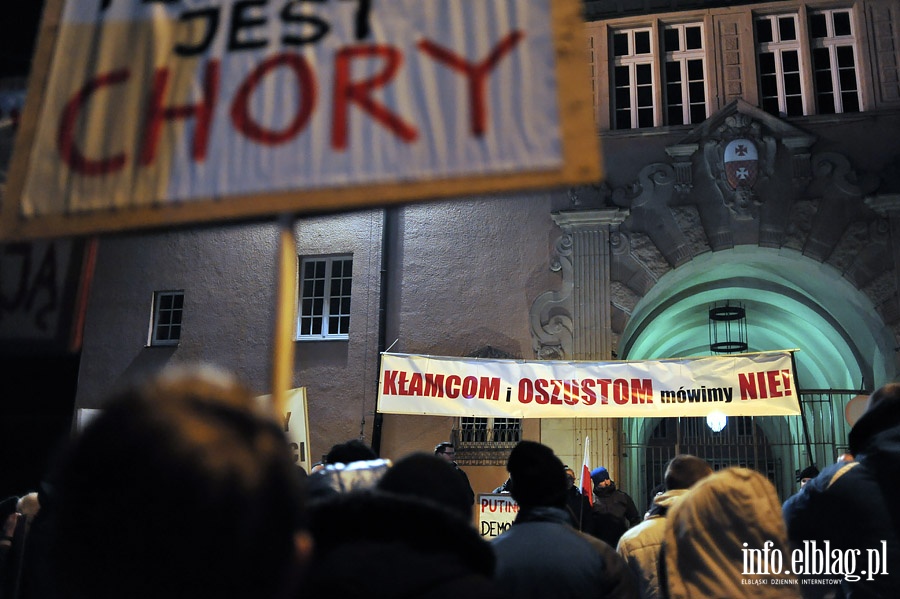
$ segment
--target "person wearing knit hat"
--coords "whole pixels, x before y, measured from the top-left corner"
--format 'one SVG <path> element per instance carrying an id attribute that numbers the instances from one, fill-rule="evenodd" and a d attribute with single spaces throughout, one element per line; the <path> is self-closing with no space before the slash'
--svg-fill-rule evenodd
<path id="1" fill-rule="evenodd" d="M 607 469 L 603 466 L 599 466 L 591 471 L 591 477 L 592 481 L 595 485 L 607 481 L 611 480 L 610 476 Z"/>
<path id="2" fill-rule="evenodd" d="M 840 578 L 841 591 L 848 597 L 893 597 L 900 586 L 900 510 L 897 498 L 900 494 L 900 383 L 890 383 L 870 394 L 866 410 L 848 434 L 849 449 L 854 459 L 829 465 L 784 503 L 783 510 L 789 537 L 794 546 L 802 547 L 804 542 L 816 542 L 820 548 L 827 541 L 832 549 L 839 552 L 857 551 L 862 555 L 880 555 L 883 563 L 858 564 L 858 570 L 867 569 L 867 575 Z M 877 572 L 865 566 L 876 566 Z"/>
<path id="3" fill-rule="evenodd" d="M 591 477 L 593 484 L 593 508 L 599 536 L 614 547 L 623 533 L 630 527 L 640 523 L 641 517 L 633 500 L 627 493 L 616 488 L 615 482 L 611 478 L 608 470 L 601 466 L 591 470 Z"/>
<path id="4" fill-rule="evenodd" d="M 511 527 L 491 541 L 497 561 L 495 577 L 509 596 L 520 598 L 553 597 L 559 599 L 598 596 L 613 598 L 636 597 L 635 582 L 624 561 L 607 543 L 575 529 L 566 505 L 567 481 L 563 464 L 550 447 L 531 441 L 520 441 L 511 452 L 507 462 L 510 479 L 510 493 L 519 505 L 519 512 Z"/>

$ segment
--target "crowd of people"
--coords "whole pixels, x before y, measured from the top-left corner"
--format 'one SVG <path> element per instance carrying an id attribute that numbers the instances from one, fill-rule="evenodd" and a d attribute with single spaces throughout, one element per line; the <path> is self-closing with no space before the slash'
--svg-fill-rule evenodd
<path id="1" fill-rule="evenodd" d="M 900 384 L 889 384 L 871 395 L 866 411 L 849 433 L 850 454 L 820 471 L 804 470 L 801 488 L 782 505 L 769 479 L 744 467 L 715 471 L 704 459 L 690 455 L 677 455 L 666 465 L 663 486 L 643 515 L 603 468 L 593 469 L 592 503 L 575 484 L 575 473 L 544 444 L 521 440 L 507 458 L 508 479 L 494 491 L 508 492 L 519 506 L 512 527 L 488 541 L 473 526 L 474 492 L 464 471 L 456 463 L 452 442 L 393 461 L 380 458 L 359 439 L 336 445 L 309 473 L 296 465 L 282 429 L 237 379 L 221 371 L 204 367 L 171 370 L 114 394 L 101 414 L 67 447 L 37 492 L 0 502 L 0 599 L 215 598 L 289 599 L 306 597 L 395 598 L 698 598 L 767 597 L 851 599 L 900 596 L 900 524 L 894 502 L 900 483 Z"/>

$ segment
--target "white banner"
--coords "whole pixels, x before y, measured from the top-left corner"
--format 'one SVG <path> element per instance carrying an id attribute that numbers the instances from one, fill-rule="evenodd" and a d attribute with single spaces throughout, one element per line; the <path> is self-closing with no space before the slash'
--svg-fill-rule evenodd
<path id="1" fill-rule="evenodd" d="M 483 417 L 548 418 L 588 418 L 705 416 L 715 411 L 730 416 L 799 415 L 800 411 L 790 350 L 776 352 L 650 361 L 583 362 L 496 360 L 396 354 L 383 354 L 379 387 L 378 410 L 383 413 Z"/>

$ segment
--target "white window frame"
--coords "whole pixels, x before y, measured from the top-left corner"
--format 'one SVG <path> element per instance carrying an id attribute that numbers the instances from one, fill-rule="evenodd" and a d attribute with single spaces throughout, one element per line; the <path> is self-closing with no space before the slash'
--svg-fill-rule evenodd
<path id="1" fill-rule="evenodd" d="M 785 73 L 784 62 L 784 55 L 788 52 L 795 52 L 797 57 L 798 70 L 796 74 L 799 78 L 800 89 L 801 111 L 803 115 L 809 115 L 811 102 L 806 80 L 806 73 L 812 73 L 805 63 L 805 57 L 802 46 L 805 28 L 801 29 L 800 15 L 796 13 L 779 13 L 767 15 L 758 15 L 754 17 L 754 36 L 758 35 L 757 23 L 764 20 L 769 21 L 772 33 L 772 41 L 762 42 L 756 39 L 757 74 L 760 80 L 760 104 L 764 106 L 767 99 L 776 98 L 778 105 L 779 115 L 792 117 L 800 115 L 788 115 L 788 97 L 785 80 L 786 76 L 795 72 Z M 762 70 L 760 60 L 762 54 L 772 53 L 774 57 L 776 92 L 776 96 L 764 96 L 762 88 Z M 782 40 L 779 25 L 779 19 L 789 18 L 794 21 L 795 40 Z"/>
<path id="2" fill-rule="evenodd" d="M 842 90 L 840 75 L 841 68 L 838 63 L 838 48 L 849 47 L 852 51 L 857 111 L 862 111 L 862 83 L 860 76 L 858 44 L 856 37 L 857 28 L 852 10 L 848 8 L 829 9 L 813 10 L 809 12 L 810 22 L 814 16 L 821 15 L 825 16 L 827 34 L 825 38 L 812 38 L 812 30 L 810 26 L 810 45 L 812 54 L 818 49 L 826 49 L 829 53 L 829 66 L 832 82 L 832 89 L 830 93 L 834 103 L 834 114 L 844 113 L 844 94 L 853 90 Z M 844 13 L 848 15 L 851 31 L 850 35 L 836 35 L 834 29 L 834 15 L 838 13 Z M 819 103 L 822 93 L 815 85 L 818 73 L 813 56 L 813 75 L 815 99 L 817 114 L 832 114 L 821 112 Z"/>
<path id="3" fill-rule="evenodd" d="M 179 345 L 183 328 L 184 304 L 184 290 L 162 290 L 153 292 L 151 307 L 151 317 L 147 345 L 154 347 L 169 347 Z M 169 333 L 165 338 L 159 336 L 161 326 Z M 177 335 L 173 337 L 171 333 L 177 328 Z M 166 305 L 169 298 L 173 301 L 171 305 Z M 177 314 L 177 323 L 173 320 Z M 181 304 L 176 308 L 175 303 Z"/>
<path id="4" fill-rule="evenodd" d="M 663 26 L 663 40 L 661 46 L 663 53 L 661 65 L 663 75 L 664 109 L 666 124 L 683 124 L 687 125 L 699 123 L 709 117 L 709 89 L 706 84 L 708 77 L 706 51 L 704 43 L 706 33 L 702 22 L 686 22 L 688 23 L 667 24 Z M 680 83 L 682 98 L 682 123 L 669 123 L 669 117 L 670 103 L 668 99 L 669 82 L 666 75 L 668 71 L 667 67 L 670 62 L 675 62 L 679 64 L 681 76 Z M 690 84 L 699 81 L 703 86 L 703 118 L 699 121 L 693 121 L 691 114 L 691 107 L 698 104 L 691 101 L 690 92 Z M 679 51 L 665 51 L 665 33 L 668 29 L 678 31 L 679 41 Z M 687 49 L 687 28 L 699 28 L 700 32 L 701 45 L 700 49 Z M 702 64 L 702 78 L 691 80 L 689 74 L 688 63 L 695 60 L 700 60 Z"/>
<path id="5" fill-rule="evenodd" d="M 351 305 L 353 255 L 346 255 L 302 257 L 299 262 L 299 284 L 296 332 L 296 339 L 304 341 L 337 340 L 349 340 L 349 324 Z M 335 263 L 346 264 L 348 261 L 351 273 L 335 276 L 333 272 Z M 323 266 L 321 276 L 315 276 L 312 281 L 308 276 L 308 265 L 319 264 Z M 346 322 L 346 331 L 340 331 L 340 322 L 344 318 Z M 315 287 L 314 281 L 321 281 L 321 289 L 317 291 Z M 340 288 L 336 295 L 333 287 L 337 282 Z M 318 332 L 313 332 L 317 321 L 321 328 Z M 335 300 L 339 306 L 335 314 Z M 345 308 L 340 307 L 345 301 Z"/>
<path id="6" fill-rule="evenodd" d="M 641 27 L 614 29 L 610 30 L 609 44 L 611 91 L 610 96 L 612 128 L 619 130 L 635 129 L 660 126 L 657 99 L 659 95 L 659 68 L 658 55 L 659 45 L 653 27 Z M 652 125 L 640 126 L 640 109 L 648 107 L 638 105 L 639 95 L 639 86 L 637 82 L 637 70 L 639 66 L 650 66 L 651 80 L 649 85 L 651 92 Z M 620 109 L 616 101 L 618 88 L 629 88 L 630 127 L 618 127 L 618 117 Z M 635 50 L 635 36 L 639 33 L 648 33 L 650 48 L 648 53 L 637 54 Z M 615 35 L 627 35 L 627 54 L 621 56 L 615 56 Z M 618 85 L 615 74 L 618 66 L 628 68 L 629 77 L 628 86 Z"/>

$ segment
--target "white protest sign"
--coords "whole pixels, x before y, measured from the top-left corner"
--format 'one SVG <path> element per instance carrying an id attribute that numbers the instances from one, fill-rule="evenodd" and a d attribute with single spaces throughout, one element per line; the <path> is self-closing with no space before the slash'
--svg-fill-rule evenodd
<path id="1" fill-rule="evenodd" d="M 510 494 L 478 494 L 477 506 L 478 527 L 481 535 L 487 540 L 498 536 L 510 527 L 518 513 L 519 507 Z"/>
<path id="2" fill-rule="evenodd" d="M 309 472 L 311 465 L 309 454 L 309 427 L 306 388 L 302 387 L 287 391 L 285 397 L 284 412 L 278 416 L 294 453 L 294 461 Z M 267 408 L 271 405 L 271 394 L 258 397 L 259 402 L 264 402 Z"/>

